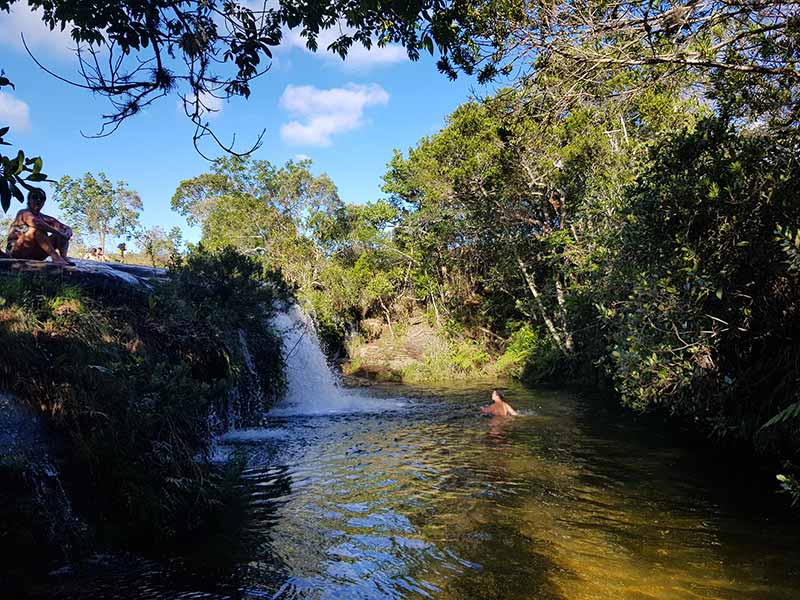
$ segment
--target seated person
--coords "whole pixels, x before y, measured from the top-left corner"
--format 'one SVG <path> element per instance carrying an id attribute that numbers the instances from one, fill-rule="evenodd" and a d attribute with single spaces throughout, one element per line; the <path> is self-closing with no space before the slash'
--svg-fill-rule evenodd
<path id="1" fill-rule="evenodd" d="M 481 407 L 481 413 L 497 416 L 518 416 L 518 414 L 509 404 L 504 401 L 504 397 L 502 393 L 496 389 L 492 392 L 493 405 L 485 407 Z"/>
<path id="2" fill-rule="evenodd" d="M 44 190 L 35 189 L 28 193 L 27 208 L 18 212 L 13 222 L 8 235 L 7 253 L 14 259 L 44 260 L 49 256 L 55 264 L 75 264 L 68 260 L 68 252 L 69 242 L 72 236 L 72 229 L 53 218 L 41 213 L 46 197 Z"/>
<path id="3" fill-rule="evenodd" d="M 102 248 L 98 247 L 93 247 L 88 252 L 84 254 L 82 258 L 86 260 L 90 260 L 102 262 L 109 262 L 109 258 L 103 252 Z"/>

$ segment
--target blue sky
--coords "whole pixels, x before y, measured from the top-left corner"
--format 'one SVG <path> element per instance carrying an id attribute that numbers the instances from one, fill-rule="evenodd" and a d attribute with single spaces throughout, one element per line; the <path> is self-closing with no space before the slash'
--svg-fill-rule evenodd
<path id="1" fill-rule="evenodd" d="M 254 141 L 261 129 L 267 129 L 263 145 L 254 155 L 278 164 L 297 157 L 311 157 L 316 173 L 328 172 L 346 202 L 366 202 L 380 197 L 381 178 L 394 147 L 404 150 L 442 126 L 445 117 L 474 91 L 483 92 L 467 77 L 452 82 L 438 72 L 431 56 L 411 63 L 401 48 L 391 47 L 368 52 L 359 47 L 345 63 L 330 54 L 308 53 L 298 36 L 289 31 L 283 46 L 277 50 L 272 70 L 254 83 L 252 97 L 221 103 L 211 122 L 223 140 L 235 133 L 242 147 Z M 75 80 L 76 65 L 67 35 L 47 31 L 35 15 L 22 5 L 11 16 L 0 12 L 0 66 L 17 87 L 0 94 L 0 124 L 13 127 L 8 140 L 32 154 L 44 157 L 45 171 L 52 179 L 102 171 L 114 180 L 125 180 L 141 194 L 145 209 L 142 217 L 143 225 L 181 226 L 190 242 L 198 240 L 199 232 L 188 228 L 184 220 L 169 209 L 170 199 L 179 182 L 208 170 L 208 164 L 192 147 L 192 125 L 184 115 L 177 96 L 164 98 L 127 122 L 111 138 L 87 139 L 80 135 L 98 132 L 102 114 L 111 110 L 107 100 L 61 82 L 40 70 L 25 52 L 19 40 L 21 31 L 38 59 L 54 71 Z M 215 155 L 219 153 L 210 144 L 204 148 Z M 49 212 L 57 214 L 56 206 L 48 205 Z"/>

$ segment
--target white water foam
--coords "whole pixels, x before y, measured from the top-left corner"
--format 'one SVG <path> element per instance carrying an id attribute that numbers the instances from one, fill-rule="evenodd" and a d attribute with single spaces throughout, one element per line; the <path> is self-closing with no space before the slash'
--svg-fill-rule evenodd
<path id="1" fill-rule="evenodd" d="M 280 312 L 273 318 L 272 324 L 281 335 L 283 342 L 283 349 L 287 373 L 287 391 L 285 397 L 268 415 L 281 417 L 307 415 L 325 415 L 362 412 L 382 412 L 401 409 L 408 406 L 408 401 L 401 399 L 380 399 L 372 398 L 342 388 L 337 377 L 328 364 L 319 342 L 312 320 L 296 305 L 292 305 L 287 311 Z"/>

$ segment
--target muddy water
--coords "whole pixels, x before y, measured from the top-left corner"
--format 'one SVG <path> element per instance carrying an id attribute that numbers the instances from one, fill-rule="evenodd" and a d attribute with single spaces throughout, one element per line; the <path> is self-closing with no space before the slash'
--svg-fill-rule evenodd
<path id="1" fill-rule="evenodd" d="M 748 493 L 748 479 L 729 464 L 714 464 L 651 423 L 619 417 L 572 393 L 511 389 L 506 399 L 525 416 L 504 420 L 477 417 L 477 406 L 486 401 L 488 388 L 429 390 L 423 393 L 400 388 L 369 392 L 353 405 L 365 410 L 320 416 L 286 415 L 273 418 L 269 429 L 234 433 L 219 446 L 221 456 L 238 449 L 247 456 L 247 527 L 228 543 L 237 550 L 219 545 L 204 549 L 203 556 L 225 555 L 227 563 L 198 568 L 185 559 L 162 563 L 111 558 L 88 569 L 51 578 L 47 593 L 61 598 L 381 598 L 625 600 L 735 599 L 800 599 L 800 526 L 795 516 L 772 513 L 773 497 Z"/>

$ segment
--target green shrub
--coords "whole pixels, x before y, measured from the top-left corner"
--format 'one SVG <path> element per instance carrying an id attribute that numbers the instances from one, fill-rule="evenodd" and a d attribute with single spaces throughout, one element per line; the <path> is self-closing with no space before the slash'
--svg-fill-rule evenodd
<path id="1" fill-rule="evenodd" d="M 0 278 L 0 338 L 6 353 L 0 367 L 0 387 L 40 410 L 63 441 L 61 462 L 77 508 L 88 517 L 102 540 L 112 544 L 152 547 L 194 532 L 227 501 L 222 475 L 216 473 L 208 460 L 213 430 L 211 415 L 224 418 L 233 409 L 244 422 L 257 423 L 285 387 L 280 337 L 267 326 L 277 301 L 287 299 L 291 293 L 277 272 L 264 272 L 260 263 L 228 249 L 212 254 L 200 248 L 174 269 L 168 282 L 158 286 L 151 295 L 132 294 L 126 289 L 91 292 L 63 285 L 57 278 L 27 275 Z M 256 393 L 231 395 L 232 390 L 244 384 L 260 386 Z M 248 367 L 243 341 L 254 365 Z"/>
<path id="2" fill-rule="evenodd" d="M 493 376 L 491 357 L 487 350 L 477 342 L 469 339 L 463 339 L 456 341 L 452 341 L 443 348 L 426 353 L 422 360 L 409 365 L 402 370 L 402 380 L 415 383 L 453 381 L 485 378 Z"/>
<path id="3" fill-rule="evenodd" d="M 531 360 L 536 351 L 537 345 L 539 339 L 536 333 L 527 323 L 513 333 L 507 346 L 504 352 L 497 360 L 495 367 L 497 374 L 517 378 L 521 378 L 526 366 Z"/>

